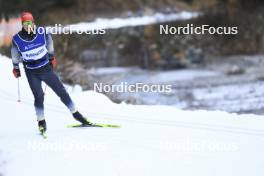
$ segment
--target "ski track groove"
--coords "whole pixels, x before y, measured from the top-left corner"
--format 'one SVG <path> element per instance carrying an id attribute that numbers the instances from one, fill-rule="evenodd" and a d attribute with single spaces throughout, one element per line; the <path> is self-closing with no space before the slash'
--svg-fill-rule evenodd
<path id="1" fill-rule="evenodd" d="M 264 130 L 257 130 L 245 128 L 228 127 L 228 126 L 217 125 L 197 123 L 178 121 L 159 120 L 140 118 L 140 119 L 133 116 L 114 114 L 100 113 L 100 115 L 106 116 L 108 117 L 103 119 L 108 119 L 122 121 L 127 121 L 144 124 L 148 124 L 148 125 L 152 124 L 157 125 L 172 126 L 176 127 L 189 128 L 202 130 L 206 130 L 218 132 L 220 131 L 230 133 L 237 134 L 241 134 L 257 136 L 264 137 Z M 49 104 L 46 104 L 46 109 L 55 112 L 63 114 L 66 112 L 58 109 L 61 109 L 61 107 L 57 105 L 51 104 L 47 103 Z M 2 93 L 1 97 L 9 101 L 15 101 L 15 99 L 11 98 L 16 96 L 12 94 L 11 94 L 4 90 L 0 88 L 0 92 Z M 20 103 L 24 103 L 25 105 L 32 106 L 33 102 L 33 99 L 27 98 L 23 98 L 23 101 Z M 98 116 L 98 113 L 90 112 L 86 110 L 84 111 L 92 115 L 95 118 L 93 115 Z M 84 109 L 81 106 L 80 109 Z M 116 118 L 117 116 L 120 118 Z M 115 118 L 113 118 L 114 115 Z"/>

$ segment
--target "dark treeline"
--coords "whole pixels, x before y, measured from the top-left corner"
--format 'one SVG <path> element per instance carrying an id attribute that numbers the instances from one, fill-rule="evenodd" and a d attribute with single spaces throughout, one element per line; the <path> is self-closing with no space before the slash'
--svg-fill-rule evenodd
<path id="1" fill-rule="evenodd" d="M 99 0 L 42 0 L 44 1 L 36 0 L 0 0 L 0 15 L 8 19 L 11 15 L 16 15 L 22 11 L 30 10 L 37 15 L 47 12 L 51 9 L 76 8 L 76 12 L 79 11 L 88 13 L 92 13 L 100 11 L 110 12 L 124 10 L 134 10 L 146 7 L 151 7 L 149 8 L 157 9 L 164 5 L 168 6 L 172 6 L 178 4 L 174 2 L 183 2 L 189 4 L 195 4 L 201 7 L 206 7 L 206 4 L 218 4 L 216 7 L 219 9 L 223 8 L 236 9 L 253 10 L 260 6 L 264 4 L 264 0 L 177 0 L 179 1 L 171 0 L 131 0 L 127 1 L 123 0 L 103 0 L 97 1 Z"/>
<path id="2" fill-rule="evenodd" d="M 120 40 L 112 33 L 104 37 L 104 40 L 99 48 L 105 48 L 104 43 L 111 42 L 110 46 L 115 46 L 112 42 L 116 41 L 116 49 L 122 41 L 126 41 L 124 45 L 127 44 L 128 48 L 134 48 L 130 46 L 143 46 L 147 48 L 157 44 L 159 47 L 154 51 L 159 54 L 172 52 L 177 51 L 177 53 L 184 53 L 187 47 L 194 45 L 195 48 L 201 48 L 203 51 L 211 54 L 213 50 L 217 54 L 252 54 L 264 52 L 264 0 L 98 0 L 47 0 L 43 1 L 29 0 L 0 0 L 0 14 L 7 18 L 26 10 L 32 11 L 36 19 L 38 25 L 53 24 L 59 23 L 62 24 L 67 24 L 90 20 L 99 17 L 103 13 L 106 17 L 119 16 L 119 12 L 134 11 L 141 9 L 149 8 L 155 11 L 166 7 L 178 7 L 184 4 L 191 10 L 198 10 L 203 11 L 204 16 L 189 22 L 198 25 L 207 24 L 213 26 L 237 26 L 239 29 L 239 35 L 228 35 L 224 36 L 220 35 L 199 36 L 195 35 L 187 36 L 193 40 L 184 48 L 185 36 L 170 37 L 163 42 L 163 36 L 150 35 L 150 39 L 142 38 L 143 34 L 147 33 L 149 27 L 134 32 L 139 36 L 134 36 L 130 39 L 128 35 L 125 31 L 123 36 L 120 35 Z M 55 42 L 56 48 L 61 49 L 61 57 L 65 58 L 70 56 L 77 57 L 76 48 L 64 47 L 63 46 L 83 46 L 83 49 L 93 47 L 101 41 L 97 39 L 89 44 L 88 39 L 84 39 L 83 43 L 81 43 L 79 37 L 74 44 L 74 39 L 61 36 L 55 37 Z M 177 45 L 168 45 L 169 41 L 176 43 L 184 43 Z M 154 27 L 154 33 L 158 33 L 158 26 Z M 144 57 L 148 54 L 143 54 L 140 58 Z M 180 25 L 176 21 L 175 26 Z M 68 49 L 69 53 L 64 52 Z M 184 21 L 181 25 L 185 25 Z M 128 57 L 122 55 L 120 57 Z M 60 44 L 65 43 L 64 45 Z"/>
<path id="3" fill-rule="evenodd" d="M 41 1 L 37 0 L 0 0 L 0 13 L 1 17 L 3 17 L 8 20 L 8 19 L 14 15 L 20 14 L 22 10 L 23 11 L 30 11 L 34 13 L 35 14 L 40 14 L 50 8 L 55 7 L 65 7 L 73 5 L 75 3 L 77 3 L 73 0 L 45 0 Z"/>

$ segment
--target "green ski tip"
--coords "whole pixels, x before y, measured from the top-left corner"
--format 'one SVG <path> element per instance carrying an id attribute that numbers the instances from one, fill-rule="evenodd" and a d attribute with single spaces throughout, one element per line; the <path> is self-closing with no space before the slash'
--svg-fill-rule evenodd
<path id="1" fill-rule="evenodd" d="M 45 140 L 47 137 L 47 135 L 46 130 L 45 132 L 43 128 L 39 128 L 40 134 Z"/>
<path id="2" fill-rule="evenodd" d="M 120 125 L 106 124 L 105 124 L 98 123 L 94 124 L 102 127 L 111 128 L 121 128 L 121 126 Z"/>
<path id="3" fill-rule="evenodd" d="M 47 135 L 45 131 L 44 133 L 41 133 L 41 134 L 44 139 L 47 139 Z"/>

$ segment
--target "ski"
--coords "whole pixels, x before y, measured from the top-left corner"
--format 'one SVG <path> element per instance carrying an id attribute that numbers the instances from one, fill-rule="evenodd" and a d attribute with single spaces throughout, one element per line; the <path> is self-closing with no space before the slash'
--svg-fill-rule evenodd
<path id="1" fill-rule="evenodd" d="M 89 127 L 94 127 L 109 128 L 119 128 L 122 126 L 118 125 L 108 124 L 96 123 L 92 123 L 90 124 L 73 124 L 66 126 L 69 128 L 74 128 Z"/>
<path id="2" fill-rule="evenodd" d="M 47 138 L 47 134 L 45 130 L 43 128 L 39 128 L 40 134 L 45 140 Z"/>
<path id="3" fill-rule="evenodd" d="M 47 139 L 47 135 L 46 132 L 42 132 L 44 133 L 40 133 L 43 138 L 46 139 Z"/>

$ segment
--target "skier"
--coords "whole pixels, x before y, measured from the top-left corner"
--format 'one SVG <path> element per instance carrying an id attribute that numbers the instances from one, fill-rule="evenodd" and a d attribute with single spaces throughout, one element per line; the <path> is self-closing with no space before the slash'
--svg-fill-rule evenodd
<path id="1" fill-rule="evenodd" d="M 13 36 L 12 43 L 11 51 L 13 67 L 13 73 L 16 78 L 19 78 L 21 75 L 19 67 L 19 63 L 22 62 L 24 66 L 27 79 L 35 100 L 34 103 L 38 124 L 40 132 L 45 132 L 47 128 L 44 113 L 44 93 L 41 85 L 42 81 L 46 83 L 57 95 L 70 111 L 75 119 L 85 125 L 89 125 L 91 123 L 83 117 L 81 113 L 77 110 L 75 105 L 61 82 L 56 74 L 53 69 L 56 65 L 56 59 L 54 56 L 54 51 L 53 42 L 51 34 L 47 33 L 44 27 L 36 27 L 34 21 L 33 15 L 29 12 L 24 12 L 21 14 L 22 30 Z"/>

